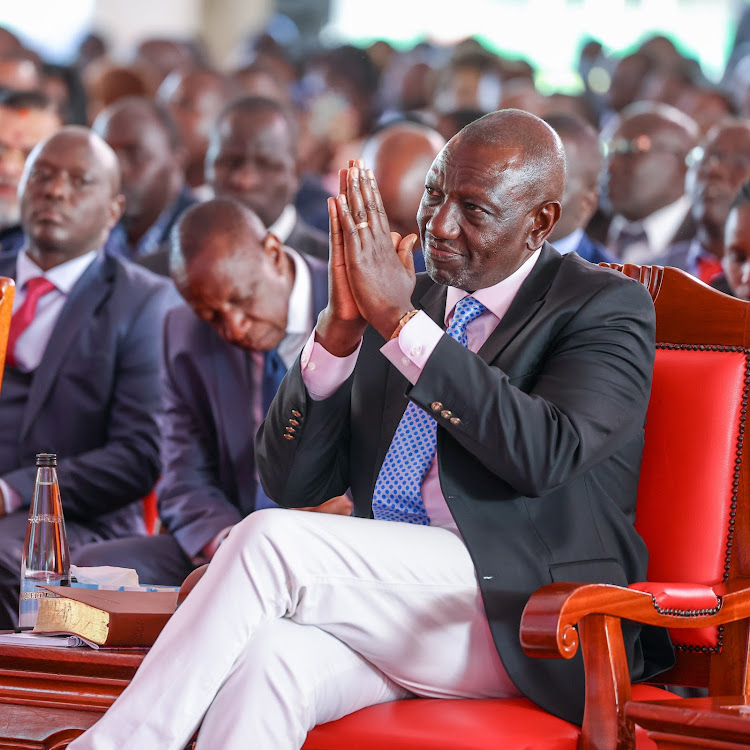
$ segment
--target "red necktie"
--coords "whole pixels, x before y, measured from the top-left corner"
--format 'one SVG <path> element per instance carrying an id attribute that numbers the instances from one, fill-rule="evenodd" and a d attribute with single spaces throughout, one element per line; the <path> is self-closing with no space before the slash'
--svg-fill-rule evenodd
<path id="1" fill-rule="evenodd" d="M 696 261 L 697 273 L 698 278 L 705 283 L 708 284 L 722 273 L 722 265 L 720 260 L 716 259 L 707 258 L 703 256 L 699 256 Z"/>
<path id="2" fill-rule="evenodd" d="M 15 352 L 15 346 L 19 337 L 31 324 L 34 319 L 38 302 L 41 297 L 55 289 L 54 283 L 43 277 L 36 277 L 28 280 L 26 287 L 26 296 L 23 302 L 12 317 L 7 345 L 7 362 L 16 367 Z"/>

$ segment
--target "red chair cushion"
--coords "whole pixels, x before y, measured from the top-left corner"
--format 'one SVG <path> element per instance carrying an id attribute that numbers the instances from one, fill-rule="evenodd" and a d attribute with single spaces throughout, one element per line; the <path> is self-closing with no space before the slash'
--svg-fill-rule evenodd
<path id="1" fill-rule="evenodd" d="M 526 748 L 537 750 L 576 750 L 580 732 L 579 728 L 544 711 L 526 698 L 480 700 L 412 699 L 371 706 L 335 721 L 315 727 L 309 734 L 302 750 L 486 750 Z M 636 685 L 633 690 L 633 700 L 658 700 L 678 697 L 661 689 L 646 685 Z M 637 750 L 655 750 L 656 746 L 641 730 L 637 730 Z"/>
<path id="2" fill-rule="evenodd" d="M 636 525 L 649 550 L 648 581 L 679 581 L 710 586 L 723 580 L 733 494 L 732 482 L 739 433 L 746 358 L 742 352 L 683 349 L 659 349 L 656 353 L 653 383 L 646 424 L 645 447 L 639 485 Z M 715 632 L 699 634 L 689 630 L 670 631 L 675 643 L 702 646 L 716 644 Z"/>

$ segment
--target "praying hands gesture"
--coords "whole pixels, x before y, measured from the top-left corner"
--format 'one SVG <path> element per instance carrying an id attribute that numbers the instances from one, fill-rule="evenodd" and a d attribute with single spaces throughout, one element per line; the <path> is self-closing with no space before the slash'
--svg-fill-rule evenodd
<path id="1" fill-rule="evenodd" d="M 355 350 L 369 322 L 388 341 L 403 314 L 412 309 L 411 296 L 416 282 L 412 252 L 418 238 L 414 233 L 403 237 L 390 229 L 373 171 L 365 168 L 363 160 L 350 161 L 349 168 L 340 170 L 340 195 L 328 201 L 330 229 L 329 304 L 319 317 L 316 329 L 316 338 L 328 351 L 337 356 L 346 356 Z"/>

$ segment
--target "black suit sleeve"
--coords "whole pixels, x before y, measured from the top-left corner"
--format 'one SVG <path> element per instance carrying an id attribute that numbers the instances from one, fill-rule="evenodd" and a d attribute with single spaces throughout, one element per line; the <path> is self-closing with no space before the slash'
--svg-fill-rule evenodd
<path id="1" fill-rule="evenodd" d="M 492 472 L 526 497 L 542 496 L 572 479 L 614 452 L 642 426 L 649 395 L 654 353 L 654 309 L 648 292 L 640 284 L 627 281 L 604 286 L 579 309 L 555 335 L 535 368 L 511 378 L 499 368 L 490 366 L 447 336 L 443 336 L 408 397 L 436 417 L 439 425 Z M 430 408 L 435 401 L 461 421 L 455 425 Z"/>
<path id="2" fill-rule="evenodd" d="M 487 363 L 446 335 L 441 339 L 408 397 L 435 417 L 445 433 L 438 432 L 439 442 L 447 434 L 520 495 L 531 497 L 543 495 L 574 478 L 615 452 L 642 429 L 649 396 L 654 353 L 655 316 L 652 301 L 644 286 L 621 277 L 590 294 L 584 304 L 531 320 L 530 329 L 539 321 L 540 331 L 525 330 L 527 371 L 509 373 Z M 297 363 L 286 379 L 255 442 L 264 487 L 280 503 L 293 506 L 312 505 L 346 490 L 349 484 L 351 429 L 378 429 L 377 421 L 356 418 L 357 405 L 351 405 L 351 380 L 325 401 L 314 402 L 307 396 Z M 302 426 L 292 441 L 283 437 L 294 409 L 303 414 Z M 368 366 L 361 353 L 357 369 Z M 442 404 L 437 412 L 431 408 L 435 402 Z M 358 468 L 372 473 L 372 466 Z"/>

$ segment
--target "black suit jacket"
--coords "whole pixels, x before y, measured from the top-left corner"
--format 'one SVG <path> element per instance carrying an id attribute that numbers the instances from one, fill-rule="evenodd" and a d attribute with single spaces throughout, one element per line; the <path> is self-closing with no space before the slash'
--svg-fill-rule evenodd
<path id="1" fill-rule="evenodd" d="M 158 334 L 167 309 L 180 301 L 172 283 L 101 252 L 73 287 L 33 377 L 21 425 L 2 422 L 2 397 L 0 393 L 0 429 L 16 431 L 19 445 L 20 465 L 3 467 L 2 478 L 25 498 L 31 498 L 35 476 L 35 453 L 43 451 L 58 453 L 57 469 L 66 517 L 98 531 L 104 538 L 144 532 L 140 499 L 151 490 L 159 474 L 157 412 L 159 400 L 158 373 L 161 346 Z M 15 276 L 14 257 L 0 259 L 0 275 Z"/>
<path id="2" fill-rule="evenodd" d="M 528 659 L 520 648 L 518 628 L 522 610 L 532 591 L 552 581 L 607 582 L 623 585 L 646 578 L 647 548 L 633 527 L 646 412 L 654 354 L 654 308 L 645 287 L 619 273 L 592 265 L 573 254 L 562 257 L 548 244 L 503 319 L 477 355 L 447 336 L 441 339 L 413 388 L 379 351 L 385 341 L 368 328 L 353 376 L 330 398 L 316 403 L 308 397 L 298 364 L 291 368 L 255 441 L 261 479 L 268 495 L 282 504 L 299 507 L 318 503 L 351 487 L 358 515 L 370 515 L 373 488 L 384 457 L 409 398 L 438 419 L 437 456 L 442 491 L 474 561 L 491 630 L 507 672 L 519 689 L 542 707 L 571 721 L 582 721 L 583 676 L 579 657 L 571 661 Z M 419 276 L 412 301 L 442 327 L 447 289 Z M 634 675 L 644 671 L 637 629 L 625 632 Z M 294 440 L 281 439 L 293 409 L 303 414 Z M 657 638 L 657 655 L 667 667 L 672 657 L 667 638 Z M 442 409 L 461 420 L 456 426 L 440 415 Z"/>
<path id="3" fill-rule="evenodd" d="M 257 425 L 253 424 L 253 384 L 248 369 L 247 353 L 223 340 L 209 324 L 197 317 L 189 307 L 183 305 L 168 314 L 164 330 L 164 365 L 162 369 L 162 449 L 163 475 L 159 491 L 160 517 L 165 526 L 175 537 L 188 556 L 194 556 L 223 529 L 236 523 L 254 509 L 256 486 L 253 440 Z M 319 312 L 327 303 L 327 266 L 317 259 L 303 256 L 311 271 L 313 290 L 311 311 L 313 324 Z"/>
<path id="4" fill-rule="evenodd" d="M 319 230 L 307 224 L 302 218 L 298 217 L 293 229 L 291 233 L 284 243 L 286 245 L 298 251 L 322 260 L 327 261 L 329 255 L 328 236 Z"/>

